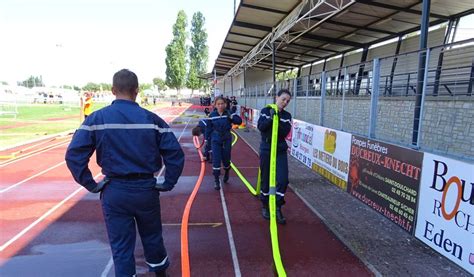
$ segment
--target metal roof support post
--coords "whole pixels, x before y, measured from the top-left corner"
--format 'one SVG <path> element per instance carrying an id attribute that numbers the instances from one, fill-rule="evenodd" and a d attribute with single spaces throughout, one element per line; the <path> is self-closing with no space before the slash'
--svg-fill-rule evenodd
<path id="1" fill-rule="evenodd" d="M 266 107 L 267 103 L 267 84 L 265 81 L 264 86 L 264 91 L 263 95 L 264 101 L 264 107 Z"/>
<path id="2" fill-rule="evenodd" d="M 419 55 L 418 73 L 416 93 L 416 98 L 414 116 L 413 130 L 412 139 L 412 144 L 418 147 L 418 135 L 420 124 L 420 119 L 422 99 L 423 93 L 422 89 L 424 85 L 424 81 L 423 83 L 425 73 L 428 69 L 425 62 L 426 60 L 426 52 L 422 51 Z M 428 31 L 429 23 L 429 17 L 431 0 L 423 0 L 422 9 L 421 29 L 419 49 L 421 50 L 427 48 Z"/>
<path id="3" fill-rule="evenodd" d="M 368 47 L 365 47 L 363 50 L 360 62 L 364 64 L 359 65 L 358 75 L 357 77 L 356 84 L 354 89 L 354 93 L 355 95 L 359 95 L 361 85 L 364 73 L 365 65 L 365 63 L 367 59 L 368 51 Z"/>
<path id="4" fill-rule="evenodd" d="M 421 93 L 420 112 L 418 129 L 417 136 L 417 142 L 416 146 L 419 150 L 420 145 L 422 130 L 422 123 L 423 111 L 425 99 L 427 82 L 428 74 L 428 70 L 426 69 L 424 72 L 423 81 L 423 85 Z M 429 68 L 428 67 L 430 55 L 430 49 L 427 49 L 425 54 L 426 56 L 425 64 L 425 68 Z"/>
<path id="5" fill-rule="evenodd" d="M 392 91 L 393 81 L 395 71 L 398 60 L 398 56 L 395 56 L 393 60 L 390 77 L 390 82 L 388 91 L 389 95 L 392 95 Z M 399 36 L 396 48 L 395 55 L 398 55 L 399 53 L 402 40 L 402 36 Z M 387 88 L 385 88 L 384 95 L 386 94 Z"/>
<path id="6" fill-rule="evenodd" d="M 339 84 L 341 76 L 342 68 L 344 61 L 345 53 L 342 53 L 341 59 L 340 61 L 340 65 L 339 69 L 338 76 L 336 83 L 336 95 L 338 95 L 339 91 Z M 345 79 L 345 74 L 344 77 Z"/>
<path id="7" fill-rule="evenodd" d="M 233 81 L 233 76 L 231 76 L 231 96 L 234 96 L 234 92 Z"/>
<path id="8" fill-rule="evenodd" d="M 322 126 L 324 126 L 324 108 L 326 93 L 326 82 L 327 80 L 326 73 L 324 70 L 321 74 L 321 79 L 320 83 L 321 85 L 320 89 L 321 91 L 320 110 L 319 124 Z"/>
<path id="9" fill-rule="evenodd" d="M 342 82 L 343 80 L 342 87 L 342 100 L 341 113 L 340 126 L 340 130 L 345 130 L 343 129 L 344 115 L 344 111 L 345 93 L 345 80 L 347 77 L 347 67 L 348 66 L 344 67 L 344 71 L 343 72 L 344 76 Z M 339 75 L 340 77 L 340 74 Z"/>
<path id="10" fill-rule="evenodd" d="M 244 100 L 244 106 L 247 107 L 247 98 L 246 83 L 246 68 L 244 68 L 243 75 L 244 92 L 245 99 Z"/>
<path id="11" fill-rule="evenodd" d="M 272 45 L 272 75 L 273 87 L 273 91 L 272 95 L 276 96 L 276 90 L 275 86 L 276 80 L 275 61 L 276 48 L 275 47 L 275 42 L 273 42 Z"/>
<path id="12" fill-rule="evenodd" d="M 439 54 L 437 68 L 436 66 L 435 80 L 433 90 L 433 95 L 436 96 L 438 95 L 441 70 L 443 64 L 445 47 L 442 47 Z M 456 31 L 459 22 L 459 18 L 457 18 L 449 21 L 443 44 L 447 44 L 452 42 L 453 41 L 450 42 L 450 38 L 451 36 L 454 41 L 454 34 Z"/>
<path id="13" fill-rule="evenodd" d="M 224 79 L 223 82 L 223 90 L 222 95 L 225 96 L 226 92 L 226 84 L 225 83 L 226 79 Z"/>
<path id="14" fill-rule="evenodd" d="M 471 67 L 470 78 L 471 82 L 470 80 L 468 87 L 467 95 L 470 96 L 472 95 L 473 86 L 474 76 L 474 62 L 473 60 Z"/>
<path id="15" fill-rule="evenodd" d="M 306 78 L 306 96 L 305 103 L 306 101 L 305 112 L 305 121 L 308 117 L 308 101 L 309 103 L 308 94 L 309 80 L 309 76 L 305 76 Z M 306 121 L 309 122 L 309 120 Z"/>
<path id="16" fill-rule="evenodd" d="M 297 100 L 297 92 L 296 94 L 297 88 L 297 79 L 293 79 L 293 95 L 294 99 L 293 104 L 294 102 L 293 106 L 293 110 L 292 115 L 293 113 L 293 118 L 297 118 L 296 117 L 297 108 L 296 110 Z"/>
<path id="17" fill-rule="evenodd" d="M 368 134 L 369 138 L 375 138 L 376 123 L 377 115 L 377 110 L 379 94 L 380 80 L 380 60 L 377 58 L 373 60 L 373 77 L 371 99 L 370 106 L 369 123 L 369 127 Z"/>

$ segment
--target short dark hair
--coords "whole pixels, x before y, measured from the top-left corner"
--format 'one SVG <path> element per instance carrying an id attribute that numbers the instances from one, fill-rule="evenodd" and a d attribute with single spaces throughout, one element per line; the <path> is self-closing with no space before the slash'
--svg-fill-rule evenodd
<path id="1" fill-rule="evenodd" d="M 287 89 L 282 89 L 278 91 L 277 96 L 281 96 L 283 94 L 288 94 L 290 97 L 291 99 L 292 95 L 291 92 Z"/>
<path id="2" fill-rule="evenodd" d="M 133 72 L 127 69 L 122 69 L 114 74 L 113 79 L 113 87 L 120 92 L 132 94 L 138 87 L 138 80 L 137 75 Z"/>
<path id="3" fill-rule="evenodd" d="M 226 102 L 225 98 L 221 95 L 221 96 L 216 97 L 214 100 L 214 105 L 218 102 L 216 101 L 222 100 L 225 104 Z"/>

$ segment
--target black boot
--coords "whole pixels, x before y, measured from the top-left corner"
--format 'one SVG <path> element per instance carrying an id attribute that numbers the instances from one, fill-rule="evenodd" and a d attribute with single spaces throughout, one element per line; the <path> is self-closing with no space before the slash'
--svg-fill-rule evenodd
<path id="1" fill-rule="evenodd" d="M 286 224 L 286 220 L 281 211 L 281 207 L 278 207 L 276 210 L 276 219 L 278 224 L 282 224 L 282 225 Z"/>
<path id="2" fill-rule="evenodd" d="M 223 177 L 224 184 L 225 183 L 227 183 L 229 179 L 229 173 L 230 169 L 225 169 L 224 179 Z"/>
<path id="3" fill-rule="evenodd" d="M 158 277 L 167 277 L 168 275 L 166 274 L 166 270 L 158 272 L 155 272 L 155 276 Z"/>
<path id="4" fill-rule="evenodd" d="M 264 206 L 262 209 L 262 215 L 264 219 L 269 220 L 270 218 L 270 213 L 268 207 L 269 206 Z"/>
<path id="5" fill-rule="evenodd" d="M 215 182 L 214 189 L 216 190 L 220 190 L 220 182 L 219 177 L 215 177 Z"/>

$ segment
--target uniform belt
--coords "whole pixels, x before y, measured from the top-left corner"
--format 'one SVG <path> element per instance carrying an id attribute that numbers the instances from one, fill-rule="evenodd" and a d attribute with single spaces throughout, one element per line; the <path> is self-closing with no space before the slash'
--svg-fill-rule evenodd
<path id="1" fill-rule="evenodd" d="M 154 176 L 153 174 L 143 173 L 129 173 L 131 174 L 122 175 L 108 176 L 109 178 L 116 179 L 134 180 L 139 179 L 149 179 L 154 178 Z"/>

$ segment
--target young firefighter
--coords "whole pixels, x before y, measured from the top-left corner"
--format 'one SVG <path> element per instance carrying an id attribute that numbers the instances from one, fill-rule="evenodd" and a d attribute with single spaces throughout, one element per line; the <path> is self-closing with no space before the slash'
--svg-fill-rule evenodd
<path id="1" fill-rule="evenodd" d="M 288 168 L 287 151 L 288 147 L 285 138 L 290 132 L 292 127 L 291 118 L 291 114 L 284 109 L 289 103 L 291 98 L 291 94 L 287 89 L 283 89 L 278 92 L 276 99 L 276 104 L 278 108 L 279 123 L 277 149 L 276 164 L 276 204 L 277 208 L 276 212 L 277 222 L 284 225 L 286 221 L 281 211 L 281 207 L 285 204 L 284 197 L 289 181 L 288 178 Z M 261 182 L 261 187 L 260 198 L 263 205 L 262 214 L 265 219 L 270 219 L 269 206 L 269 192 L 270 156 L 272 133 L 273 118 L 275 114 L 275 110 L 269 107 L 265 107 L 261 111 L 257 126 L 261 133 L 260 156 Z"/>
<path id="2" fill-rule="evenodd" d="M 241 125 L 242 120 L 236 113 L 232 114 L 226 108 L 226 100 L 221 96 L 215 99 L 215 105 L 216 109 L 209 116 L 208 124 L 206 130 L 209 134 L 211 141 L 213 172 L 215 179 L 215 189 L 220 190 L 220 179 L 219 181 L 221 165 L 222 163 L 225 171 L 224 180 L 225 184 L 229 179 L 229 175 L 231 155 L 231 146 L 232 136 L 230 132 L 233 124 Z"/>
<path id="3" fill-rule="evenodd" d="M 150 271 L 155 272 L 156 276 L 166 276 L 165 270 L 169 265 L 169 259 L 163 242 L 160 203 L 160 193 L 172 190 L 181 174 L 184 166 L 184 154 L 177 139 L 165 121 L 155 114 L 143 109 L 135 102 L 138 92 L 138 78 L 133 72 L 123 69 L 114 74 L 112 91 L 117 99 L 110 105 L 89 115 L 75 133 L 67 150 L 65 159 L 68 167 L 76 181 L 92 193 L 99 193 L 115 267 L 115 277 L 135 276 L 136 272 L 134 254 L 137 228 L 142 241 L 146 263 Z M 94 152 L 99 166 L 106 177 L 97 184 L 88 166 L 90 158 Z M 165 164 L 164 182 L 158 182 L 154 175 Z"/>

